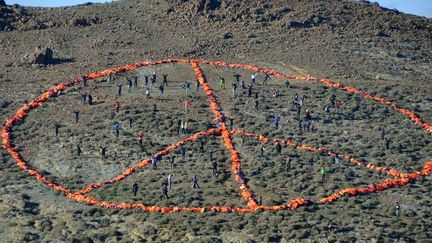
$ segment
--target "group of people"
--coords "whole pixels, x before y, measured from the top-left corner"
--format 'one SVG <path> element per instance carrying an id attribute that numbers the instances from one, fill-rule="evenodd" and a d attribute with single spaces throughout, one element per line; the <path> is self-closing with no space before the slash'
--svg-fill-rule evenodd
<path id="1" fill-rule="evenodd" d="M 162 184 L 161 193 L 162 191 L 161 197 L 166 199 L 167 200 L 169 199 L 169 195 L 168 194 L 171 189 L 172 191 L 173 181 L 173 176 L 172 174 L 168 174 L 168 175 L 165 182 L 163 183 Z M 193 174 L 191 178 L 191 188 L 194 189 L 200 188 L 198 181 L 198 176 L 195 174 Z M 132 184 L 132 188 L 131 188 L 133 196 L 136 197 L 139 189 L 139 187 L 137 182 L 135 182 Z"/>
<path id="2" fill-rule="evenodd" d="M 155 85 L 157 81 L 157 75 L 154 71 L 149 75 L 144 75 L 145 81 L 146 91 L 146 95 L 149 99 L 150 95 L 150 91 Z M 114 102 L 114 108 L 117 114 L 120 112 L 121 106 L 119 99 L 122 95 L 122 84 L 117 84 L 117 96 Z M 93 98 L 91 92 L 81 92 L 81 101 L 83 105 L 94 105 Z M 133 87 L 138 88 L 138 79 L 137 75 L 132 77 L 126 77 L 127 84 L 128 88 L 128 92 L 131 92 Z M 168 74 L 162 74 L 163 79 L 159 88 L 161 97 L 163 95 L 164 87 L 168 86 Z M 122 129 L 120 122 L 116 122 L 113 127 L 114 133 L 117 138 L 120 136 L 120 132 Z M 56 121 L 54 125 L 55 136 L 58 137 L 62 126 L 60 122 Z M 73 113 L 74 113 L 75 123 L 79 125 L 81 110 L 74 110 Z M 107 147 L 100 145 L 100 154 L 102 158 L 107 158 Z M 143 149 L 143 134 L 139 133 L 137 136 L 137 140 L 140 147 Z M 82 156 L 82 147 L 78 143 L 75 150 L 78 157 Z M 81 77 L 82 81 L 82 87 L 83 89 L 88 86 L 88 80 L 85 76 Z M 107 84 L 110 85 L 113 83 L 114 78 L 112 74 L 109 74 L 106 80 Z M 132 128 L 133 119 L 130 116 L 128 119 L 129 128 Z M 157 107 L 154 103 L 153 109 L 153 113 L 157 112 Z"/>
<path id="3" fill-rule="evenodd" d="M 248 87 L 246 87 L 245 79 L 241 79 L 241 75 L 237 73 L 233 73 L 233 77 L 234 79 L 231 83 L 231 88 L 232 96 L 235 97 L 238 95 L 239 91 L 238 92 L 239 86 L 243 92 L 244 91 L 247 90 L 247 97 L 251 97 L 254 92 L 253 88 L 257 84 L 256 80 L 257 80 L 258 73 L 252 74 L 251 75 L 250 83 Z M 221 90 L 225 90 L 226 88 L 226 82 L 225 77 L 221 76 L 219 76 L 219 89 Z M 271 79 L 270 75 L 266 73 L 264 73 L 264 77 L 262 83 L 262 85 L 267 85 L 269 80 Z M 276 97 L 281 95 L 280 91 L 274 88 L 272 90 L 272 95 Z M 255 98 L 259 98 L 256 96 L 259 94 L 255 93 Z"/>
<path id="4" fill-rule="evenodd" d="M 292 103 L 292 110 L 296 111 L 299 128 L 300 131 L 314 131 L 313 122 L 314 118 L 311 112 L 305 108 L 306 97 L 295 94 Z M 259 111 L 259 92 L 253 90 L 257 81 L 257 74 L 251 74 L 250 84 L 247 88 L 245 82 L 237 72 L 233 74 L 234 79 L 231 83 L 231 89 L 233 97 L 237 96 L 239 87 L 246 92 L 248 97 L 254 97 L 255 109 Z M 151 98 L 151 91 L 155 87 L 159 87 L 159 96 L 163 97 L 165 89 L 168 85 L 168 74 L 162 74 L 163 79 L 159 86 L 157 83 L 157 75 L 154 71 L 151 75 L 145 75 L 146 97 Z M 169 174 L 166 181 L 162 186 L 162 196 L 167 199 L 169 198 L 168 193 L 172 188 L 173 182 L 173 175 Z M 337 111 L 340 107 L 335 95 L 331 95 L 329 104 L 325 109 L 326 112 L 330 112 Z M 179 120 L 179 134 L 185 134 L 189 133 L 189 120 Z M 93 96 L 89 93 L 81 93 L 81 99 L 83 104 L 93 105 Z M 128 92 L 131 92 L 133 87 L 138 87 L 138 77 L 127 78 Z M 218 165 L 216 160 L 210 156 L 212 175 L 218 176 Z M 190 93 L 192 83 L 187 81 L 181 85 L 187 97 Z M 191 178 L 191 188 L 200 188 L 198 181 L 198 177 L 195 173 Z M 281 118 L 278 114 L 273 115 L 273 124 L 275 129 L 279 129 Z M 143 144 L 144 134 L 139 132 L 136 136 L 136 140 L 139 146 L 143 149 Z M 184 113 L 190 113 L 191 103 L 187 98 L 183 103 Z M 158 162 L 161 158 L 157 156 L 151 156 L 151 164 L 154 169 L 158 168 Z M 115 137 L 119 138 L 122 127 L 118 121 L 114 126 Z M 108 146 L 99 146 L 101 157 L 106 159 L 108 150 Z M 322 181 L 326 180 L 326 176 L 329 172 L 328 168 L 322 167 L 320 171 Z M 381 135 L 384 145 L 388 149 L 391 142 L 390 139 L 385 138 L 383 128 Z M 220 89 L 226 89 L 226 82 L 224 77 L 220 76 Z M 120 102 L 117 98 L 114 103 L 115 111 L 119 113 L 121 106 Z M 55 135 L 58 136 L 61 126 L 59 122 L 54 123 Z M 132 192 L 135 197 L 139 188 L 136 182 L 132 186 Z M 262 83 L 263 85 L 267 85 L 271 75 L 265 74 Z M 173 169 L 176 156 L 167 156 L 168 159 Z M 282 151 L 282 145 L 276 142 L 276 152 L 280 155 Z M 75 122 L 79 124 L 80 115 L 80 111 L 74 111 L 75 115 Z M 276 89 L 272 89 L 272 94 L 275 98 L 281 95 L 280 91 Z M 80 144 L 77 144 L 76 149 L 77 156 L 81 156 L 82 150 Z M 122 94 L 122 85 L 117 85 L 117 95 L 119 98 Z M 259 156 L 263 158 L 265 151 L 264 147 L 261 145 L 259 149 Z M 292 161 L 289 157 L 286 162 L 286 171 L 290 169 Z M 182 159 L 184 159 L 186 149 L 180 148 Z M 233 118 L 228 120 L 229 128 L 232 129 Z M 312 170 L 314 162 L 310 159 L 309 164 L 309 169 Z M 195 84 L 198 92 L 200 84 L 198 79 Z M 129 118 L 129 128 L 132 128 L 132 118 Z M 113 78 L 109 75 L 107 82 L 111 83 Z M 200 152 L 204 151 L 203 146 L 200 146 Z M 88 85 L 86 80 L 83 84 L 84 87 Z M 156 105 L 154 105 L 153 112 L 157 110 Z M 335 162 L 339 160 L 336 155 Z M 303 118 L 301 115 L 304 109 Z"/>
<path id="5" fill-rule="evenodd" d="M 179 134 L 188 134 L 189 132 L 189 121 L 186 120 L 185 123 L 183 120 L 179 120 Z"/>
<path id="6" fill-rule="evenodd" d="M 294 97 L 292 102 L 292 106 L 291 110 L 295 110 L 296 112 L 296 119 L 298 122 L 298 126 L 299 132 L 314 132 L 315 128 L 313 122 L 313 118 L 311 112 L 307 109 L 306 108 L 303 114 L 303 119 L 301 116 L 302 110 L 305 105 L 305 101 L 306 97 L 304 95 L 300 98 L 298 94 L 296 93 Z"/>
<path id="7" fill-rule="evenodd" d="M 168 193 L 172 188 L 173 184 L 173 180 L 174 174 L 169 173 L 166 179 L 162 184 L 162 189 L 161 187 L 162 194 L 161 196 L 166 199 L 170 199 Z M 211 163 L 211 171 L 213 176 L 217 177 L 219 173 L 217 160 L 213 157 L 214 151 L 210 150 L 208 153 L 208 158 Z M 150 156 L 150 163 L 153 169 L 158 169 L 158 161 L 161 161 L 162 157 L 156 154 Z M 194 189 L 200 188 L 198 180 L 198 175 L 194 173 L 191 177 L 191 188 Z M 176 155 L 172 154 L 166 156 L 166 161 L 168 161 L 172 170 L 175 166 Z M 135 181 L 132 186 L 132 194 L 136 197 L 138 190 L 138 185 Z M 183 146 L 179 150 L 182 160 L 185 160 L 186 150 Z M 204 141 L 201 140 L 199 150 L 201 152 L 205 152 L 204 145 Z M 131 165 L 129 163 L 128 167 Z"/>

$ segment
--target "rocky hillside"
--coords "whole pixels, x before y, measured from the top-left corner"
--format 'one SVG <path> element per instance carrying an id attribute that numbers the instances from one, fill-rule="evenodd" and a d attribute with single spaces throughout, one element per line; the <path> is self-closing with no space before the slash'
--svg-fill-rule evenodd
<path id="1" fill-rule="evenodd" d="M 47 29 L 65 30 L 70 27 L 78 28 L 96 26 L 101 30 L 113 31 L 121 22 L 124 26 L 119 28 L 132 30 L 135 39 L 142 34 L 148 37 L 144 30 L 155 29 L 151 34 L 164 35 L 171 34 L 177 40 L 190 39 L 191 45 L 186 52 L 178 52 L 174 43 L 166 47 L 164 52 L 182 56 L 201 56 L 205 55 L 220 56 L 227 52 L 230 58 L 248 53 L 249 59 L 260 51 L 308 68 L 311 73 L 327 75 L 336 75 L 340 77 L 374 79 L 378 76 L 382 79 L 398 81 L 402 78 L 415 76 L 419 80 L 426 80 L 430 73 L 424 65 L 430 64 L 432 49 L 432 19 L 403 14 L 397 11 L 381 8 L 377 4 L 364 1 L 328 0 L 298 1 L 294 0 L 284 1 L 266 1 L 182 0 L 150 1 L 128 0 L 113 3 L 109 5 L 95 5 L 89 4 L 76 8 L 41 9 L 35 8 L 26 9 L 18 6 L 2 6 L 0 18 L 0 29 L 4 31 L 27 31 Z M 155 28 L 141 24 L 147 20 L 154 21 Z M 149 4 L 155 7 L 144 17 Z M 182 30 L 189 30 L 198 34 L 191 38 L 190 33 Z M 95 36 L 102 39 L 103 33 Z"/>
<path id="2" fill-rule="evenodd" d="M 55 85 L 84 74 L 141 61 L 168 58 L 191 58 L 253 64 L 288 74 L 312 75 L 329 78 L 385 98 L 415 112 L 427 122 L 432 123 L 431 77 L 432 73 L 432 20 L 387 9 L 365 1 L 325 0 L 124 0 L 106 4 L 90 4 L 61 8 L 28 8 L 20 6 L 7 6 L 0 0 L 0 120 L 4 121 L 25 104 Z M 0 240 L 7 242 L 143 242 L 147 241 L 244 242 L 277 242 L 317 240 L 331 242 L 380 241 L 427 242 L 432 236 L 428 228 L 432 223 L 430 194 L 432 181 L 430 176 L 401 188 L 355 197 L 345 197 L 333 203 L 300 208 L 296 211 L 258 212 L 245 214 L 191 213 L 164 214 L 144 212 L 140 210 L 116 210 L 95 207 L 69 200 L 23 172 L 3 149 L 0 154 Z M 186 96 L 181 87 L 184 81 L 195 82 L 196 78 L 189 64 L 170 64 L 117 74 L 109 85 L 105 80 L 89 81 L 89 86 L 68 88 L 64 94 L 35 110 L 12 131 L 15 146 L 30 164 L 50 179 L 74 190 L 114 177 L 128 166 L 186 136 L 178 133 L 178 122 L 189 120 L 191 133 L 215 126 L 206 96 L 193 86 L 190 97 L 192 112 L 185 114 L 181 106 Z M 432 157 L 432 136 L 392 109 L 357 95 L 309 82 L 272 78 L 267 85 L 261 85 L 263 76 L 258 76 L 259 84 L 253 88 L 258 93 L 259 109 L 255 108 L 255 99 L 240 87 L 235 98 L 229 89 L 235 71 L 249 84 L 251 71 L 208 66 L 203 64 L 201 68 L 227 116 L 234 119 L 234 128 L 314 146 L 324 146 L 380 166 L 389 166 L 404 172 L 417 170 Z M 222 146 L 220 137 L 215 136 L 186 144 L 183 160 L 180 151 L 172 151 L 178 158 L 174 167 L 164 160 L 154 169 L 144 169 L 117 184 L 92 191 L 91 196 L 110 201 L 176 206 L 228 205 L 233 207 L 244 205 L 231 174 L 230 153 Z M 262 156 L 259 141 L 234 135 L 234 142 L 243 162 L 241 168 L 255 197 L 262 197 L 263 204 L 276 205 L 298 196 L 306 196 L 316 200 L 342 188 L 377 183 L 390 176 L 340 161 L 336 164 L 329 155 L 299 151 L 287 146 L 277 153 L 273 144 L 264 144 Z M 307 108 L 311 111 L 315 128 L 303 133 L 291 104 L 294 95 L 305 96 Z M 145 96 L 144 75 L 153 71 L 158 73 L 157 83 L 161 82 L 162 73 L 168 74 L 168 85 L 162 98 L 155 89 L 148 100 Z M 161 200 L 161 186 L 168 174 L 174 174 L 174 183 L 169 200 Z M 341 107 L 337 113 L 325 112 L 324 107 L 334 94 Z M 213 149 L 218 171 L 214 173 L 209 166 L 208 149 Z M 139 84 L 127 92 L 126 77 L 139 76 Z M 190 178 L 197 173 L 201 189 L 191 190 Z M 331 172 L 324 181 L 319 172 L 320 166 L 329 167 Z M 122 123 L 120 138 L 114 136 L 113 127 L 116 122 Z M 403 215 L 396 219 L 394 209 L 396 201 L 400 203 Z M 135 135 L 145 132 L 143 146 L 139 149 Z M 93 105 L 82 101 L 83 94 L 93 94 Z M 281 116 L 280 127 L 275 129 L 273 123 L 275 113 Z M 135 197 L 130 190 L 133 181 L 140 185 Z M 227 89 L 220 88 L 219 76 L 226 77 Z M 116 98 L 122 103 L 118 113 L 113 109 Z M 100 145 L 107 145 L 106 157 L 100 155 Z M 123 96 L 116 97 L 118 85 L 123 85 Z M 56 121 L 61 124 L 58 137 L 54 135 Z M 82 155 L 76 155 L 76 143 L 81 143 Z M 74 114 L 79 109 L 81 122 L 76 122 Z M 284 164 L 288 157 L 293 159 L 290 167 Z M 383 126 L 385 139 L 380 138 Z M 276 90 L 282 95 L 273 97 Z M 126 121 L 134 119 L 130 127 Z"/>

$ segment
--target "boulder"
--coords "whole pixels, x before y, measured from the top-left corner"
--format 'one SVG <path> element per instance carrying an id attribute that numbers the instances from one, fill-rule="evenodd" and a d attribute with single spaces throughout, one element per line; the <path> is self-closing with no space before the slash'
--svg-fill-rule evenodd
<path id="1" fill-rule="evenodd" d="M 45 48 L 43 48 L 39 46 L 37 48 L 36 46 L 34 53 L 25 55 L 22 59 L 22 60 L 24 63 L 35 64 L 40 64 L 45 65 L 49 64 L 53 62 L 53 52 L 51 48 L 43 47 Z"/>
<path id="2" fill-rule="evenodd" d="M 88 21 L 84 18 L 80 18 L 76 17 L 70 20 L 70 25 L 76 27 L 83 27 L 88 26 L 90 25 Z"/>

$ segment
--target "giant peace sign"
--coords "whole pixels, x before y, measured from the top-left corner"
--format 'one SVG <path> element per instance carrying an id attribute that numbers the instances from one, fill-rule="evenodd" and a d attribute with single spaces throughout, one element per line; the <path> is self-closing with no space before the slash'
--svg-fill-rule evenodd
<path id="1" fill-rule="evenodd" d="M 146 159 L 129 167 L 119 175 L 112 179 L 101 183 L 94 183 L 80 190 L 73 191 L 48 179 L 40 172 L 31 166 L 14 147 L 12 134 L 14 127 L 26 118 L 30 111 L 41 106 L 51 98 L 59 96 L 66 89 L 84 81 L 80 78 L 58 85 L 22 107 L 9 119 L 5 123 L 1 134 L 3 139 L 2 144 L 9 154 L 15 159 L 18 166 L 39 181 L 60 192 L 66 197 L 75 201 L 97 206 L 120 209 L 141 209 L 145 211 L 171 213 L 185 211 L 200 213 L 209 211 L 220 212 L 246 213 L 258 210 L 265 210 L 274 211 L 287 209 L 294 210 L 300 207 L 315 204 L 324 204 L 333 202 L 344 196 L 352 196 L 377 192 L 392 188 L 404 186 L 420 177 L 427 176 L 432 173 L 432 161 L 427 162 L 420 171 L 401 173 L 395 169 L 366 164 L 350 155 L 340 153 L 324 147 L 314 147 L 264 136 L 240 130 L 230 130 L 225 122 L 225 118 L 223 108 L 219 102 L 200 67 L 202 65 L 222 66 L 228 68 L 239 68 L 275 76 L 280 78 L 301 80 L 321 83 L 326 86 L 359 95 L 387 106 L 403 114 L 417 125 L 422 127 L 428 133 L 432 133 L 432 126 L 423 120 L 412 111 L 400 107 L 395 103 L 362 91 L 354 87 L 345 86 L 343 83 L 311 77 L 287 75 L 273 70 L 260 68 L 252 65 L 226 63 L 222 61 L 209 61 L 185 59 L 167 59 L 153 62 L 142 62 L 93 73 L 84 76 L 85 79 L 96 79 L 112 74 L 136 69 L 140 67 L 160 65 L 171 63 L 177 63 L 190 64 L 203 91 L 208 98 L 211 110 L 219 128 L 198 132 L 157 152 L 156 156 L 163 157 L 171 151 L 180 147 L 201 137 L 215 135 L 220 137 L 230 154 L 231 166 L 231 173 L 238 186 L 239 193 L 247 202 L 247 207 L 232 207 L 218 206 L 196 207 L 164 207 L 147 205 L 140 203 L 115 203 L 97 199 L 87 195 L 95 189 L 119 182 L 147 166 L 151 160 Z M 348 188 L 337 191 L 317 201 L 312 201 L 302 197 L 290 200 L 287 204 L 270 206 L 264 205 L 259 205 L 251 192 L 241 171 L 242 162 L 231 137 L 239 134 L 253 138 L 265 143 L 280 143 L 301 150 L 324 153 L 333 156 L 337 156 L 346 161 L 369 170 L 374 170 L 391 175 L 393 179 L 387 179 L 379 183 L 357 188 Z"/>

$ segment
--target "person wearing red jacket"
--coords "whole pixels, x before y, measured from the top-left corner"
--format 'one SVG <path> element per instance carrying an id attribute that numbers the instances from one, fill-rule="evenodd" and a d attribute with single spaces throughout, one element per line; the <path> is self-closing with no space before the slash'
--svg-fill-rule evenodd
<path id="1" fill-rule="evenodd" d="M 114 103 L 115 108 L 117 113 L 119 112 L 121 105 L 120 107 L 120 103 L 117 99 Z"/>
<path id="2" fill-rule="evenodd" d="M 184 108 L 186 113 L 188 113 L 190 106 L 191 105 L 189 101 L 187 100 L 185 100 L 184 103 Z"/>

